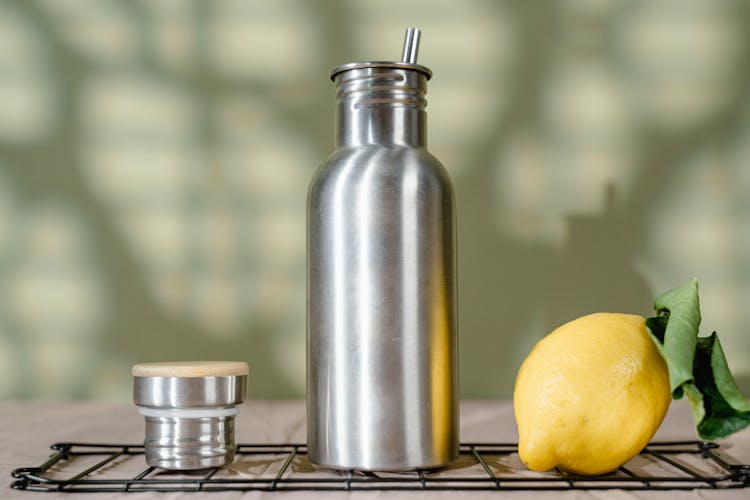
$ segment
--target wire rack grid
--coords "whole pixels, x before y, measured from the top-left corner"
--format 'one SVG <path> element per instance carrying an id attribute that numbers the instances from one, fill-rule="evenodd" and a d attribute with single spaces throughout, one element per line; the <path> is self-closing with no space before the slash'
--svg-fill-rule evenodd
<path id="1" fill-rule="evenodd" d="M 54 453 L 40 466 L 18 468 L 11 474 L 16 480 L 10 485 L 18 490 L 56 492 L 222 491 L 359 490 L 525 490 L 616 489 L 639 490 L 744 488 L 750 486 L 750 466 L 736 463 L 721 453 L 717 444 L 698 441 L 670 441 L 650 444 L 636 457 L 612 473 L 594 477 L 571 475 L 555 469 L 543 474 L 528 471 L 519 460 L 516 443 L 461 443 L 459 458 L 446 468 L 432 471 L 427 470 L 397 473 L 377 473 L 352 470 L 335 471 L 318 468 L 308 460 L 305 444 L 240 444 L 234 464 L 227 467 L 176 473 L 144 466 L 143 445 L 90 443 L 59 443 L 52 445 Z"/>

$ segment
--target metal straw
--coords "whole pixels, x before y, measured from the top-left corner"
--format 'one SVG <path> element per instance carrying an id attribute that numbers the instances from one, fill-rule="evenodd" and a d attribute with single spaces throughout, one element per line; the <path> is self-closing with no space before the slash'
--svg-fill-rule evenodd
<path id="1" fill-rule="evenodd" d="M 412 64 L 416 64 L 418 54 L 421 31 L 417 28 L 409 27 L 406 32 L 401 62 Z"/>

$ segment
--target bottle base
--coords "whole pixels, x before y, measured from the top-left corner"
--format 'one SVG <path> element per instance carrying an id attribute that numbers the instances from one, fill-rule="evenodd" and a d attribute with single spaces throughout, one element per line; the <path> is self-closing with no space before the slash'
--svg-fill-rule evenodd
<path id="1" fill-rule="evenodd" d="M 328 460 L 316 458 L 308 452 L 308 457 L 311 463 L 321 468 L 343 471 L 348 471 L 353 470 L 369 472 L 399 472 L 424 471 L 440 469 L 445 467 L 458 458 L 459 453 L 457 448 L 455 453 L 446 460 L 434 461 L 425 461 L 418 463 L 394 464 L 369 464 L 361 462 L 337 463 Z"/>

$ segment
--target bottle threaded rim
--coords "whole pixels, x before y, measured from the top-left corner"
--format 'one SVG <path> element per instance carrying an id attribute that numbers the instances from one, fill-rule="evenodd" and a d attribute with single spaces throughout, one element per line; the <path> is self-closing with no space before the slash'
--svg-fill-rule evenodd
<path id="1" fill-rule="evenodd" d="M 428 68 L 422 65 L 396 61 L 370 61 L 368 62 L 354 62 L 338 66 L 332 69 L 330 75 L 331 80 L 334 81 L 336 76 L 343 72 L 357 69 L 370 68 L 390 68 L 410 70 L 419 72 L 425 75 L 428 81 L 431 77 L 433 72 Z"/>

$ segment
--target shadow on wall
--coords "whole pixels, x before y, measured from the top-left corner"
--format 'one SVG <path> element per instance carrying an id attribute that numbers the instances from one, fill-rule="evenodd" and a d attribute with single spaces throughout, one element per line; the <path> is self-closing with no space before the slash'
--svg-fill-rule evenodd
<path id="1" fill-rule="evenodd" d="M 606 213 L 601 216 L 571 216 L 567 218 L 568 239 L 564 249 L 559 253 L 543 247 L 528 245 L 478 229 L 483 227 L 481 214 L 492 214 L 492 207 L 478 203 L 470 208 L 464 206 L 463 218 L 471 218 L 472 223 L 461 225 L 460 268 L 460 362 L 461 366 L 480 365 L 482 370 L 461 370 L 460 383 L 472 388 L 493 386 L 489 394 L 512 394 L 515 375 L 522 360 L 541 335 L 577 317 L 594 312 L 620 312 L 649 315 L 652 293 L 645 281 L 634 268 L 635 241 L 625 219 L 617 214 L 610 202 Z M 481 293 L 490 287 L 468 287 L 466 283 L 493 282 L 495 293 Z M 474 190 L 485 184 L 478 177 Z M 485 216 L 486 227 L 495 223 Z M 462 190 L 468 185 L 461 183 Z"/>
<path id="2" fill-rule="evenodd" d="M 643 42 L 630 56 L 633 60 L 617 60 L 607 46 L 582 44 L 565 34 L 562 8 L 543 9 L 534 2 L 512 3 L 520 27 L 543 35 L 524 39 L 524 55 L 510 84 L 514 92 L 507 117 L 483 132 L 471 157 L 471 167 L 455 180 L 459 209 L 459 280 L 461 393 L 486 396 L 511 394 L 517 370 L 526 354 L 545 333 L 579 316 L 600 311 L 652 315 L 652 297 L 694 275 L 705 275 L 704 290 L 735 282 L 730 268 L 741 243 L 741 232 L 719 233 L 722 243 L 713 243 L 722 252 L 698 254 L 711 244 L 699 236 L 717 234 L 711 227 L 724 227 L 729 216 L 741 227 L 749 214 L 745 209 L 689 222 L 689 211 L 672 201 L 676 192 L 687 199 L 711 196 L 710 183 L 739 186 L 747 166 L 704 162 L 695 168 L 704 184 L 686 185 L 686 165 L 707 151 L 722 151 L 746 118 L 747 90 L 725 83 L 703 84 L 704 70 L 718 64 L 716 74 L 732 74 L 736 81 L 749 81 L 748 64 L 734 65 L 736 51 L 723 43 L 725 35 L 735 44 L 736 26 L 748 22 L 746 9 L 714 8 L 706 2 L 692 2 L 674 32 L 664 31 L 656 38 L 650 38 L 654 20 L 673 12 L 667 2 L 629 4 L 615 8 L 624 45 Z M 562 121 L 554 115 L 555 102 L 544 85 L 564 86 L 565 72 L 555 72 L 571 55 L 578 71 L 588 76 L 562 94 Z M 507 161 L 496 162 L 497 151 L 514 149 L 518 131 L 541 138 L 537 147 L 514 166 Z M 537 197 L 537 206 L 552 205 L 555 214 L 530 212 L 526 219 L 501 198 L 521 189 Z M 750 391 L 746 356 L 734 355 L 733 367 L 739 370 L 737 380 L 745 393 Z M 742 323 L 715 314 L 722 309 L 705 299 L 704 317 L 741 329 Z M 596 104 L 602 95 L 619 96 L 623 104 L 633 99 L 645 107 L 615 108 Z M 566 192 L 586 194 L 580 199 L 599 200 L 599 204 L 580 211 L 581 204 L 564 198 Z M 527 234 L 555 233 L 538 222 L 559 220 L 556 238 L 527 238 Z M 677 30 L 695 29 L 707 38 L 685 44 Z M 584 50 L 565 53 L 549 41 L 558 38 Z M 727 331 L 723 337 L 739 346 L 743 344 L 741 331 Z M 727 308 L 737 314 L 747 281 Z M 624 73 L 620 80 L 597 79 L 602 67 L 610 74 Z M 522 174 L 523 181 L 505 189 L 499 183 L 514 177 Z M 713 17 L 708 25 L 697 22 L 704 7 Z M 715 36 L 701 31 L 707 26 L 724 26 Z M 599 179 L 597 188 L 596 174 L 611 167 L 612 177 Z M 671 64 L 679 65 L 686 78 L 679 80 Z M 566 166 L 566 154 L 574 148 L 574 161 Z M 666 231 L 665 222 L 686 229 Z M 747 267 L 747 253 L 734 272 Z M 704 202 L 697 213 L 711 213 Z M 515 226 L 508 230 L 507 219 L 514 219 Z M 719 94 L 718 87 L 726 84 L 726 92 Z M 560 136 L 569 140 L 559 148 Z M 661 66 L 646 65 L 659 59 Z M 666 257 L 663 248 L 668 248 L 672 258 Z M 679 105 L 679 98 L 692 96 Z"/>

